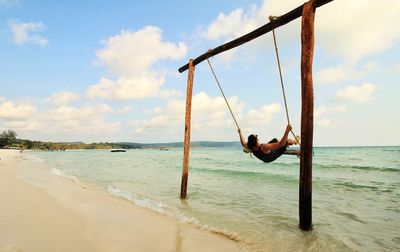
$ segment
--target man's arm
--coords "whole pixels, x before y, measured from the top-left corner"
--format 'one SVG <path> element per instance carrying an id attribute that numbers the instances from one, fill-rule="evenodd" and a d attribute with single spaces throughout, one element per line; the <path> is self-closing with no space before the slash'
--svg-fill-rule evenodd
<path id="1" fill-rule="evenodd" d="M 238 131 L 240 139 L 241 145 L 244 146 L 242 147 L 246 149 L 248 148 L 247 146 L 247 142 L 245 141 L 240 128 L 239 127 Z"/>

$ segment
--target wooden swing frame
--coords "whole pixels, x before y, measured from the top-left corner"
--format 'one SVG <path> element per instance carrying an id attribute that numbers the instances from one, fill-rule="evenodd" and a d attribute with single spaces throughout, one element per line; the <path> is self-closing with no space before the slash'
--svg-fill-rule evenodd
<path id="1" fill-rule="evenodd" d="M 183 167 L 181 185 L 181 199 L 185 199 L 187 195 L 187 187 L 189 164 L 191 117 L 192 94 L 195 66 L 205 60 L 213 56 L 241 45 L 269 32 L 302 16 L 301 31 L 301 98 L 302 103 L 301 116 L 301 135 L 302 143 L 300 149 L 300 167 L 299 190 L 299 225 L 300 229 L 307 231 L 312 229 L 312 160 L 313 138 L 313 123 L 314 101 L 312 71 L 314 44 L 314 20 L 316 8 L 326 4 L 334 0 L 311 0 L 283 15 L 270 20 L 270 22 L 249 33 L 206 52 L 195 59 L 190 59 L 189 63 L 179 68 L 180 73 L 188 70 L 186 102 L 184 142 L 184 150 Z"/>

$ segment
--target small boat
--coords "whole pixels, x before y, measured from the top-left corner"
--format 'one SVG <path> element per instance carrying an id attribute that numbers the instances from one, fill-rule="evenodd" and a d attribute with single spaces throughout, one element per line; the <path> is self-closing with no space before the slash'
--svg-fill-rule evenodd
<path id="1" fill-rule="evenodd" d="M 111 152 L 126 152 L 126 150 L 124 149 L 112 149 Z"/>

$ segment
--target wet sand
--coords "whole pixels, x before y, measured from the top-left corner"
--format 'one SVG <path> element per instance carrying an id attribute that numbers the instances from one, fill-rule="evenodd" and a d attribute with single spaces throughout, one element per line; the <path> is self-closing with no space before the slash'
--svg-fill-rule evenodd
<path id="1" fill-rule="evenodd" d="M 21 154 L 17 151 L 5 150 L 0 150 L 0 251 L 29 251 L 33 252 L 58 251 L 149 251 L 244 251 L 244 246 L 224 236 L 205 230 L 201 230 L 197 227 L 134 205 L 130 202 L 112 196 L 98 189 L 89 187 L 66 178 L 52 175 L 48 166 L 28 154 Z"/>

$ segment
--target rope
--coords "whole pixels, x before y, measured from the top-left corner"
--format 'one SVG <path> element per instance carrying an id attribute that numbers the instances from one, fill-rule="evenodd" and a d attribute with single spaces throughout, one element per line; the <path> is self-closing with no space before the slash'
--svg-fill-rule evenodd
<path id="1" fill-rule="evenodd" d="M 234 115 L 228 102 L 221 86 L 218 79 L 210 62 L 208 58 L 207 57 L 207 61 L 209 65 L 215 79 L 221 92 L 221 94 L 222 94 L 228 108 L 235 123 L 237 127 L 237 129 L 241 129 L 240 128 Z"/>
<path id="2" fill-rule="evenodd" d="M 284 86 L 282 73 L 281 68 L 280 61 L 276 39 L 275 32 L 273 28 L 272 31 L 275 49 L 277 62 L 278 66 L 280 79 L 281 87 L 283 95 L 286 113 L 287 121 L 289 125 L 290 123 L 288 108 L 287 103 Z M 291 132 L 294 138 L 300 147 L 300 143 L 292 130 L 291 131 Z M 271 21 L 275 19 L 277 17 L 270 16 L 269 19 Z"/>

